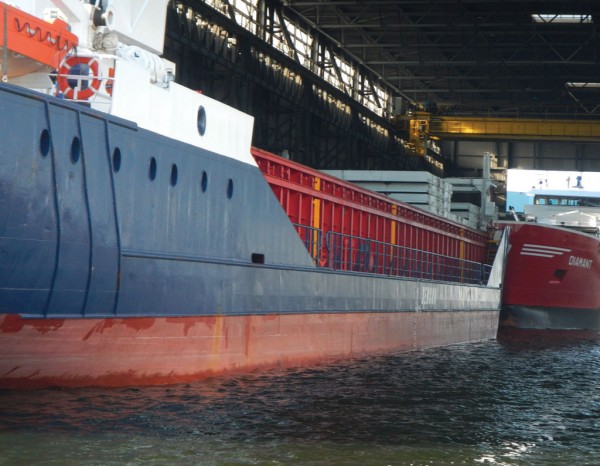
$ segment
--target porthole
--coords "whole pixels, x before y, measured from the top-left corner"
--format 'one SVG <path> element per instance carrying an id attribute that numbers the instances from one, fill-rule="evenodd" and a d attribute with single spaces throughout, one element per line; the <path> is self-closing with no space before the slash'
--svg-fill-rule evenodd
<path id="1" fill-rule="evenodd" d="M 75 164 L 79 161 L 81 153 L 81 146 L 80 141 L 78 137 L 74 137 L 72 141 L 70 154 L 71 160 L 72 163 Z"/>
<path id="2" fill-rule="evenodd" d="M 198 110 L 197 117 L 197 128 L 200 135 L 201 136 L 203 136 L 205 132 L 206 128 L 206 112 L 204 107 L 200 106 Z"/>
<path id="3" fill-rule="evenodd" d="M 208 185 L 208 176 L 206 172 L 204 171 L 203 170 L 201 177 L 201 188 L 202 192 L 206 192 Z"/>
<path id="4" fill-rule="evenodd" d="M 42 156 L 45 157 L 49 154 L 50 148 L 50 135 L 48 130 L 44 129 L 41 134 L 40 139 L 40 151 Z"/>
<path id="5" fill-rule="evenodd" d="M 173 164 L 171 170 L 170 183 L 172 187 L 176 186 L 178 178 L 178 172 L 177 165 L 175 164 Z"/>
<path id="6" fill-rule="evenodd" d="M 121 152 L 119 148 L 115 148 L 113 152 L 113 159 L 112 157 L 113 168 L 114 172 L 118 172 L 120 170 L 121 164 Z"/>
<path id="7" fill-rule="evenodd" d="M 152 181 L 154 181 L 156 177 L 157 169 L 157 163 L 155 158 L 153 156 L 150 161 L 149 172 L 149 179 Z"/>
<path id="8" fill-rule="evenodd" d="M 231 199 L 233 195 L 233 188 L 234 188 L 232 179 L 230 179 L 228 180 L 227 189 L 227 195 L 228 199 Z"/>

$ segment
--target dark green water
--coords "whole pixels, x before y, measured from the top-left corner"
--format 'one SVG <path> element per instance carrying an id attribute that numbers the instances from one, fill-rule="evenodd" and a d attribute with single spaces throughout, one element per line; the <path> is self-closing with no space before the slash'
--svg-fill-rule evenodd
<path id="1" fill-rule="evenodd" d="M 42 390 L 26 392 L 0 391 L 0 465 L 456 465 L 600 465 L 600 339 L 535 337 L 523 341 L 512 338 L 372 358 L 309 369 L 277 371 L 179 386 L 152 388 Z"/>

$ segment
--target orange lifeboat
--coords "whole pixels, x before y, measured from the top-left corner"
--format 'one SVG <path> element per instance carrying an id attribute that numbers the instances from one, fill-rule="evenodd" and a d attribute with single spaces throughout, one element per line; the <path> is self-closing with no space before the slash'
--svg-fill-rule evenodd
<path id="1" fill-rule="evenodd" d="M 58 18 L 52 23 L 47 22 L 0 1 L 0 62 L 2 66 L 2 74 L 10 78 L 19 76 L 46 68 L 56 69 L 67 54 L 72 52 L 78 43 L 78 38 L 68 30 L 68 24 Z"/>

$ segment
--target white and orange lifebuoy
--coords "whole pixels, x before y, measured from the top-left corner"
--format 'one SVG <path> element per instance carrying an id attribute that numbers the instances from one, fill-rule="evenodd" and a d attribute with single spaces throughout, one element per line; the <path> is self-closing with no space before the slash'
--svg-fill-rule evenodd
<path id="1" fill-rule="evenodd" d="M 114 78 L 115 70 L 111 67 L 109 70 L 108 74 L 108 78 L 105 83 L 105 89 L 106 93 L 110 96 L 112 96 Z"/>
<path id="2" fill-rule="evenodd" d="M 68 100 L 87 100 L 96 94 L 101 86 L 101 80 L 99 70 L 99 63 L 97 59 L 92 57 L 69 57 L 63 63 L 59 69 L 57 79 L 58 88 Z M 77 76 L 69 76 L 72 68 L 77 65 L 83 65 L 87 66 L 91 74 L 87 75 L 83 74 L 80 78 Z M 76 81 L 77 84 L 73 87 L 70 82 Z M 88 86 L 83 86 L 84 81 Z"/>

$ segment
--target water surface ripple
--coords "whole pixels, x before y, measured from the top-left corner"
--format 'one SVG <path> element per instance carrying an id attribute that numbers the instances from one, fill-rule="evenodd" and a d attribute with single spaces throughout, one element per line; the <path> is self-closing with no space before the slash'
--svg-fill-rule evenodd
<path id="1" fill-rule="evenodd" d="M 398 465 L 460 465 L 483 464 L 512 465 L 600 465 L 600 338 L 530 336 L 492 341 L 369 358 L 307 369 L 282 370 L 166 387 L 111 389 L 54 389 L 23 392 L 0 390 L 0 465 Z"/>

